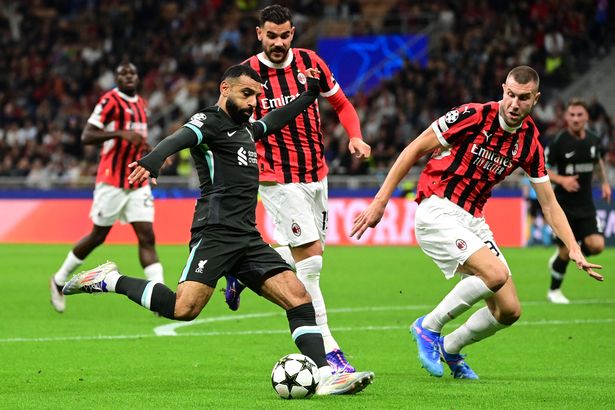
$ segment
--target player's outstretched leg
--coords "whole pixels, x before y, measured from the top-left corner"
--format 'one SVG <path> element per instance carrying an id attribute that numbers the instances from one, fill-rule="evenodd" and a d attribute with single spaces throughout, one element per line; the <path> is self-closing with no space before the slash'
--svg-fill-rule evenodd
<path id="1" fill-rule="evenodd" d="M 478 375 L 474 372 L 464 360 L 465 356 L 458 353 L 449 353 L 445 351 L 444 344 L 444 337 L 440 337 L 438 340 L 438 345 L 440 350 L 441 356 L 442 361 L 446 362 L 448 366 L 451 371 L 454 378 L 459 379 L 479 379 Z"/>
<path id="2" fill-rule="evenodd" d="M 231 275 L 226 276 L 227 283 L 225 291 L 225 300 L 230 309 L 234 311 L 238 310 L 240 303 L 240 296 L 241 292 L 245 289 L 245 285 L 242 284 L 238 279 Z"/>
<path id="3" fill-rule="evenodd" d="M 66 283 L 63 289 L 63 295 L 70 295 L 84 293 L 92 293 L 111 292 L 125 295 L 132 301 L 166 318 L 180 320 L 190 320 L 194 317 L 175 317 L 176 293 L 163 284 L 138 278 L 121 275 L 116 264 L 112 262 L 107 262 L 90 270 L 76 274 Z"/>
<path id="4" fill-rule="evenodd" d="M 427 329 L 422 326 L 425 315 L 419 318 L 411 325 L 410 330 L 411 334 L 417 345 L 419 362 L 420 360 L 422 367 L 426 369 L 432 376 L 438 377 L 442 377 L 443 373 L 443 367 L 440 361 L 440 349 L 438 343 L 440 337 L 440 333 L 434 332 Z"/>

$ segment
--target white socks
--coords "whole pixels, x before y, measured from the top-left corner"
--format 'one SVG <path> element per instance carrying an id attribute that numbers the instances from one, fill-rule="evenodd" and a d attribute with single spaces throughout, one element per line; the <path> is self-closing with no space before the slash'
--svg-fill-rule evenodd
<path id="1" fill-rule="evenodd" d="M 444 350 L 448 353 L 454 354 L 459 353 L 463 347 L 491 336 L 501 329 L 509 327 L 498 322 L 487 307 L 480 309 L 470 316 L 466 322 L 459 328 L 444 337 Z"/>
<path id="2" fill-rule="evenodd" d="M 57 285 L 62 286 L 67 282 L 68 276 L 74 272 L 83 262 L 83 260 L 77 258 L 71 250 L 68 254 L 60 268 L 54 276 L 54 280 Z"/>
<path id="3" fill-rule="evenodd" d="M 319 286 L 319 278 L 322 267 L 322 256 L 316 255 L 305 259 L 296 263 L 296 268 L 297 276 L 304 285 L 308 293 L 310 294 L 316 315 L 316 323 L 319 327 L 321 331 L 325 347 L 327 353 L 339 348 L 339 346 L 333 337 L 327 323 L 327 318 L 326 309 L 322 293 Z"/>
<path id="4" fill-rule="evenodd" d="M 293 258 L 292 253 L 289 246 L 282 246 L 273 248 L 277 251 L 287 264 L 289 264 L 292 269 L 295 270 L 296 268 L 295 262 Z"/>
<path id="5" fill-rule="evenodd" d="M 481 279 L 475 276 L 469 276 L 458 283 L 444 298 L 435 309 L 425 316 L 423 322 L 423 326 L 429 330 L 440 333 L 442 328 L 446 323 L 455 318 L 467 310 L 478 301 L 486 299 L 494 294 Z"/>
<path id="6" fill-rule="evenodd" d="M 121 276 L 118 271 L 113 271 L 106 275 L 106 276 L 103 282 L 105 283 L 106 287 L 105 287 L 107 292 L 115 292 L 115 288 L 118 281 Z"/>
<path id="7" fill-rule="evenodd" d="M 156 262 L 144 268 L 144 273 L 147 279 L 148 280 L 157 283 L 164 283 L 163 273 L 163 269 L 162 265 L 158 262 Z"/>

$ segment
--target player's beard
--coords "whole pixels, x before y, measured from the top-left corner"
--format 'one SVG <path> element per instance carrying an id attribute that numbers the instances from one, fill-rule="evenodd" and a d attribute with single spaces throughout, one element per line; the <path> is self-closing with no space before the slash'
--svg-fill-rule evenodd
<path id="1" fill-rule="evenodd" d="M 288 50 L 283 47 L 272 47 L 267 50 L 265 50 L 265 54 L 266 54 L 268 59 L 273 63 L 277 64 L 281 63 L 285 60 L 287 56 Z M 273 57 L 273 52 L 277 52 L 282 54 L 282 57 L 278 58 Z"/>
<path id="2" fill-rule="evenodd" d="M 253 109 L 249 108 L 244 109 L 240 109 L 238 105 L 229 97 L 226 102 L 226 109 L 229 115 L 236 123 L 241 124 L 248 121 L 251 115 L 252 115 Z"/>

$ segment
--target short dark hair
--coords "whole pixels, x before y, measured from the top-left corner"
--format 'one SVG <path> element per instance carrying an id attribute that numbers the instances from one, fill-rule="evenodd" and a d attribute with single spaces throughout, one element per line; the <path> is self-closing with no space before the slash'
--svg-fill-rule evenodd
<path id="1" fill-rule="evenodd" d="M 131 62 L 132 61 L 126 60 L 117 65 L 115 72 L 115 75 L 118 75 L 122 67 L 128 66 L 132 66 L 138 74 L 138 71 L 136 65 Z"/>
<path id="2" fill-rule="evenodd" d="M 532 68 L 528 66 L 522 65 L 524 66 L 518 66 L 514 68 L 508 73 L 507 78 L 511 77 L 520 84 L 527 84 L 531 82 L 535 82 L 538 89 L 540 81 L 538 73 Z"/>
<path id="3" fill-rule="evenodd" d="M 261 76 L 251 67 L 249 65 L 237 64 L 239 65 L 234 65 L 228 68 L 224 73 L 221 79 L 222 82 L 228 78 L 238 78 L 245 75 L 260 83 L 263 83 Z"/>
<path id="4" fill-rule="evenodd" d="M 580 98 L 578 98 L 574 97 L 570 99 L 567 104 L 567 108 L 569 108 L 573 106 L 579 106 L 583 107 L 586 111 L 587 112 L 589 112 L 588 105 L 586 101 Z"/>
<path id="5" fill-rule="evenodd" d="M 292 14 L 288 8 L 280 5 L 275 4 L 266 7 L 260 11 L 260 26 L 263 27 L 266 22 L 271 22 L 278 25 L 288 22 L 293 26 L 292 19 Z"/>

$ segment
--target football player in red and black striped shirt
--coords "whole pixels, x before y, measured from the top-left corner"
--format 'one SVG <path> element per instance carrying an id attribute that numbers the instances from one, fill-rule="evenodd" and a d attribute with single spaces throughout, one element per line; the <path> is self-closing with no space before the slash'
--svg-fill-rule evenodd
<path id="1" fill-rule="evenodd" d="M 509 268 L 481 212 L 495 185 L 520 166 L 527 173 L 547 221 L 569 249 L 569 257 L 592 277 L 600 281 L 604 278 L 593 270 L 601 267 L 586 261 L 552 189 L 545 165 L 542 147 L 538 141 L 539 132 L 529 114 L 540 96 L 538 74 L 529 66 L 519 66 L 510 71 L 503 86 L 503 100 L 483 104 L 469 103 L 456 107 L 438 119 L 416 139 L 405 148 L 389 172 L 383 185 L 370 205 L 355 220 L 351 234 L 360 238 L 367 228 L 376 226 L 382 217 L 387 203 L 398 184 L 420 157 L 431 152 L 431 157 L 420 177 L 417 198 L 418 206 L 415 217 L 415 235 L 422 249 L 439 267 L 448 279 L 459 273 L 463 278 L 445 297 L 435 309 L 412 324 L 411 331 L 417 343 L 421 364 L 431 374 L 440 378 L 444 373 L 440 357 L 445 359 L 455 378 L 478 379 L 459 353 L 463 347 L 488 337 L 518 320 L 521 309 Z M 441 336 L 441 327 L 483 299 L 488 305 L 470 316 L 463 326 L 445 336 Z"/>
<path id="2" fill-rule="evenodd" d="M 275 225 L 274 239 L 281 246 L 276 249 L 296 270 L 298 276 L 312 297 L 318 320 L 324 339 L 329 362 L 337 371 L 354 372 L 329 330 L 325 304 L 319 283 L 328 219 L 327 166 L 324 155 L 324 143 L 317 100 L 287 126 L 267 138 L 257 142 L 258 161 L 261 185 L 259 191 L 264 206 Z M 290 47 L 295 31 L 290 10 L 280 5 L 272 5 L 263 9 L 260 14 L 260 24 L 256 29 L 257 38 L 261 43 L 263 51 L 243 62 L 258 72 L 263 80 L 263 91 L 253 115 L 258 120 L 273 109 L 285 105 L 306 89 L 306 77 L 301 73 L 310 67 L 320 70 L 320 95 L 326 98 L 335 110 L 349 137 L 349 153 L 362 160 L 370 156 L 371 147 L 363 141 L 357 113 L 334 78 L 327 64 L 312 50 Z M 229 308 L 236 310 L 239 304 L 239 294 L 243 287 L 234 278 L 229 278 L 226 295 Z"/>
<path id="3" fill-rule="evenodd" d="M 131 223 L 138 239 L 139 258 L 147 278 L 157 282 L 163 282 L 163 271 L 155 247 L 155 238 L 153 229 L 154 209 L 152 192 L 147 180 L 133 185 L 128 181 L 129 171 L 128 165 L 144 155 L 148 149 L 147 138 L 147 106 L 145 100 L 135 92 L 139 83 L 138 73 L 134 64 L 128 62 L 119 65 L 116 70 L 116 79 L 117 87 L 105 93 L 98 102 L 82 134 L 83 144 L 102 144 L 100 163 L 98 169 L 92 207 L 90 214 L 93 224 L 91 232 L 80 240 L 68 254 L 62 265 L 50 281 L 51 303 L 58 312 L 64 312 L 65 302 L 61 290 L 68 277 L 94 249 L 103 243 L 114 223 L 119 220 L 123 223 Z"/>

